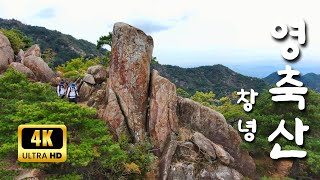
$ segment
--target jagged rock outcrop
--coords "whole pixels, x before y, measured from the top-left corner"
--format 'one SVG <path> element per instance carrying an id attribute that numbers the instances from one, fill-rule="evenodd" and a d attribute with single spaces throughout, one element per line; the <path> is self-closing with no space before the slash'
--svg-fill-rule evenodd
<path id="1" fill-rule="evenodd" d="M 116 23 L 113 28 L 112 43 L 111 59 L 109 75 L 110 83 L 110 87 L 115 93 L 119 99 L 120 105 L 125 117 L 128 121 L 128 125 L 132 132 L 135 141 L 141 141 L 145 139 L 145 127 L 147 111 L 148 95 L 150 71 L 150 62 L 152 57 L 153 45 L 153 39 L 142 31 L 125 23 Z"/>
<path id="2" fill-rule="evenodd" d="M 10 68 L 11 67 L 16 70 L 26 75 L 27 75 L 28 78 L 35 80 L 36 78 L 33 72 L 28 68 L 22 64 L 17 62 L 13 62 L 10 64 Z"/>
<path id="3" fill-rule="evenodd" d="M 91 74 L 93 77 L 95 81 L 95 83 L 98 83 L 99 84 L 105 81 L 107 77 L 107 68 L 101 65 L 95 65 L 97 66 L 93 66 L 89 68 L 88 67 L 87 74 Z"/>
<path id="4" fill-rule="evenodd" d="M 128 137 L 130 137 L 127 127 L 126 120 L 123 114 L 116 95 L 111 88 L 108 91 L 108 98 L 107 105 L 103 113 L 102 114 L 101 118 L 105 120 L 109 126 L 111 131 L 119 138 L 123 135 L 125 135 Z"/>
<path id="5" fill-rule="evenodd" d="M 165 78 L 161 77 L 157 71 L 153 69 L 151 76 L 151 93 L 150 98 L 149 129 L 150 137 L 153 145 L 155 145 L 155 149 L 159 149 L 160 153 L 162 152 L 164 146 L 168 136 L 173 132 L 177 132 L 178 128 L 178 119 L 176 113 L 177 100 L 176 89 L 175 85 Z"/>
<path id="6" fill-rule="evenodd" d="M 222 163 L 226 165 L 230 165 L 229 164 L 234 162 L 234 158 L 227 152 L 224 149 L 207 138 L 202 134 L 198 132 L 195 132 L 193 135 L 193 142 L 204 152 L 208 155 L 211 157 L 209 158 L 217 159 Z"/>
<path id="7" fill-rule="evenodd" d="M 216 180 L 214 179 L 223 180 L 241 180 L 245 177 L 242 177 L 244 176 L 234 169 L 223 165 L 218 164 L 217 166 L 210 166 L 205 168 L 201 170 L 199 179 L 202 180 L 206 180 L 210 179 Z"/>
<path id="8" fill-rule="evenodd" d="M 210 139 L 213 143 L 220 144 L 226 152 L 228 152 L 234 159 L 234 163 L 231 165 L 241 173 L 246 176 L 252 177 L 255 172 L 255 164 L 253 160 L 246 151 L 241 150 L 240 147 L 241 139 L 236 130 L 232 126 L 228 125 L 224 117 L 219 113 L 211 109 L 189 99 L 178 97 L 178 105 L 177 112 L 179 120 L 179 126 L 187 128 L 202 133 L 206 138 Z"/>
<path id="9" fill-rule="evenodd" d="M 212 141 L 211 141 L 201 134 L 202 133 L 195 132 L 193 136 L 193 142 L 204 152 L 208 155 L 209 155 L 210 158 L 214 160 L 216 159 L 216 152 L 214 147 Z"/>
<path id="10" fill-rule="evenodd" d="M 32 56 L 41 57 L 41 50 L 38 44 L 36 44 L 32 45 L 24 54 L 24 57 Z"/>
<path id="11" fill-rule="evenodd" d="M 14 52 L 12 48 L 10 42 L 6 36 L 0 31 L 0 74 L 4 72 L 8 67 L 11 62 L 13 62 L 14 58 Z"/>
<path id="12" fill-rule="evenodd" d="M 169 137 L 166 146 L 165 145 L 163 153 L 160 159 L 159 166 L 159 179 L 164 180 L 165 180 L 168 178 L 170 170 L 171 163 L 172 159 L 177 147 L 178 143 L 178 142 L 176 139 L 175 135 L 171 134 L 170 139 Z"/>
<path id="13" fill-rule="evenodd" d="M 81 88 L 88 89 L 79 93 L 92 94 L 90 97 L 86 97 L 87 105 L 98 109 L 98 116 L 106 122 L 116 138 L 125 135 L 134 139 L 134 142 L 139 142 L 145 139 L 145 135 L 149 135 L 153 146 L 153 151 L 159 159 L 153 165 L 157 166 L 149 176 L 154 178 L 166 180 L 181 179 L 241 179 L 245 176 L 254 177 L 255 173 L 255 164 L 247 152 L 240 149 L 241 138 L 238 133 L 232 126 L 228 125 L 223 115 L 190 99 L 177 97 L 175 85 L 165 78 L 161 77 L 157 71 L 152 71 L 151 76 L 149 69 L 153 46 L 152 38 L 146 35 L 142 31 L 124 23 L 116 23 L 113 31 L 112 56 L 110 64 L 109 76 L 104 74 L 104 67 L 98 66 L 89 68 L 87 72 L 96 83 L 87 83 L 88 80 L 83 79 Z"/>
<path id="14" fill-rule="evenodd" d="M 31 55 L 24 58 L 23 64 L 31 70 L 35 75 L 37 79 L 43 82 L 51 82 L 51 81 L 55 76 L 55 75 L 52 69 L 39 57 L 32 55 Z"/>

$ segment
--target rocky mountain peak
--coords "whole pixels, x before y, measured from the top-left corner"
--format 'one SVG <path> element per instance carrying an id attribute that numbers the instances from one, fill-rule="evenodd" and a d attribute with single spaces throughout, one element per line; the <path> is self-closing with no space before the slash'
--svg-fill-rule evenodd
<path id="1" fill-rule="evenodd" d="M 86 83 L 81 85 L 80 92 L 85 89 L 90 89 L 90 97 L 86 104 L 97 108 L 99 117 L 106 121 L 111 128 L 116 139 L 124 134 L 131 136 L 134 142 L 143 142 L 148 135 L 153 146 L 153 152 L 159 157 L 159 161 L 155 162 L 157 167 L 152 175 L 149 174 L 149 178 L 168 179 L 241 179 L 245 176 L 253 177 L 255 173 L 255 165 L 253 160 L 246 151 L 240 149 L 241 138 L 236 130 L 227 123 L 223 115 L 192 100 L 184 98 L 178 97 L 176 93 L 176 86 L 167 79 L 161 76 L 158 71 L 154 70 L 150 73 L 150 65 L 152 56 L 153 44 L 153 39 L 140 30 L 134 27 L 124 23 L 116 23 L 113 30 L 112 57 L 108 73 L 108 77 L 104 82 L 93 85 Z"/>

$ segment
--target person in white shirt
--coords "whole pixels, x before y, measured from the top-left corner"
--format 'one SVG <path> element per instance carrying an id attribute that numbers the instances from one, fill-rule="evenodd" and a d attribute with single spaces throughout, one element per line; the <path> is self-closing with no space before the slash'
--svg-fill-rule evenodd
<path id="1" fill-rule="evenodd" d="M 68 87 L 67 92 L 67 97 L 69 98 L 69 102 L 73 102 L 77 104 L 77 97 L 79 96 L 76 85 L 77 84 L 73 83 Z"/>
<path id="2" fill-rule="evenodd" d="M 65 97 L 65 85 L 64 81 L 61 81 L 57 87 L 57 93 L 60 98 L 61 96 L 61 99 Z"/>

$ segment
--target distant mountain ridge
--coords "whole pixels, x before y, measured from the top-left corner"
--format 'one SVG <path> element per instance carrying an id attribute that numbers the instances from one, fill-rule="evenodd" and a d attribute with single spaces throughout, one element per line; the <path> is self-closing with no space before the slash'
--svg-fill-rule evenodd
<path id="1" fill-rule="evenodd" d="M 0 28 L 4 28 L 9 29 L 13 28 L 19 30 L 28 36 L 33 39 L 34 43 L 39 44 L 42 51 L 50 47 L 57 54 L 52 65 L 56 66 L 64 63 L 74 58 L 81 57 L 89 57 L 98 56 L 99 54 L 98 50 L 96 49 L 96 45 L 88 41 L 80 39 L 77 39 L 69 35 L 64 34 L 55 30 L 49 30 L 43 27 L 27 25 L 17 20 L 13 19 L 8 20 L 0 18 Z M 102 51 L 105 53 L 105 50 Z"/>
<path id="2" fill-rule="evenodd" d="M 165 77 L 175 84 L 179 88 L 181 88 L 193 95 L 197 91 L 207 92 L 212 91 L 219 97 L 229 95 L 233 92 L 242 89 L 248 90 L 253 89 L 256 91 L 260 92 L 264 89 L 267 89 L 274 85 L 281 77 L 274 73 L 271 74 L 265 78 L 258 78 L 246 76 L 236 72 L 225 66 L 221 65 L 203 66 L 192 68 L 184 68 L 176 66 L 153 63 L 151 68 L 158 70 L 161 76 Z M 96 45 L 85 40 L 79 40 L 69 35 L 64 34 L 55 30 L 49 30 L 43 27 L 33 26 L 24 24 L 17 20 L 12 19 L 8 20 L 0 18 L 0 28 L 4 28 L 9 29 L 14 28 L 19 30 L 33 39 L 34 43 L 39 44 L 42 50 L 49 48 L 53 49 L 53 51 L 57 53 L 57 55 L 54 61 L 54 66 L 62 64 L 74 58 L 81 57 L 91 57 L 99 55 Z M 320 75 L 309 73 L 301 77 L 301 80 L 305 86 L 320 92 Z M 103 48 L 102 53 L 107 52 Z"/>
<path id="3" fill-rule="evenodd" d="M 320 92 L 320 76 L 319 74 L 311 73 L 307 73 L 307 74 L 300 76 L 294 76 L 293 78 L 298 80 L 302 82 L 303 82 L 304 86 L 309 88 L 318 92 Z M 275 72 L 264 78 L 262 79 L 264 80 L 268 83 L 272 85 L 273 84 L 275 85 L 282 77 L 277 74 L 277 72 Z"/>
<path id="4" fill-rule="evenodd" d="M 152 67 L 160 72 L 161 76 L 163 76 L 167 78 L 174 83 L 175 83 L 178 88 L 181 88 L 188 92 L 188 93 L 193 94 L 197 91 L 201 91 L 206 92 L 212 91 L 219 97 L 230 95 L 233 91 L 238 91 L 242 88 L 246 90 L 254 89 L 256 91 L 260 92 L 264 89 L 268 88 L 269 84 L 265 81 L 261 79 L 257 78 L 251 77 L 246 76 L 233 71 L 227 67 L 219 64 L 211 66 L 204 66 L 193 68 L 183 68 L 176 66 L 167 65 L 153 64 Z"/>

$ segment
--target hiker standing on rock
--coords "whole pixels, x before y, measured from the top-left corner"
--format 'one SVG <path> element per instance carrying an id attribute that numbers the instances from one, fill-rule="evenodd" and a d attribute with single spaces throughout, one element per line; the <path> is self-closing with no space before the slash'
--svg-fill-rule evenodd
<path id="1" fill-rule="evenodd" d="M 60 98 L 61 96 L 61 99 L 65 97 L 65 84 L 63 80 L 61 81 L 60 81 L 59 85 L 57 87 L 57 93 Z"/>
<path id="2" fill-rule="evenodd" d="M 77 84 L 73 83 L 68 87 L 67 92 L 67 97 L 69 98 L 69 102 L 73 102 L 77 104 L 77 97 L 79 96 L 76 85 Z"/>

